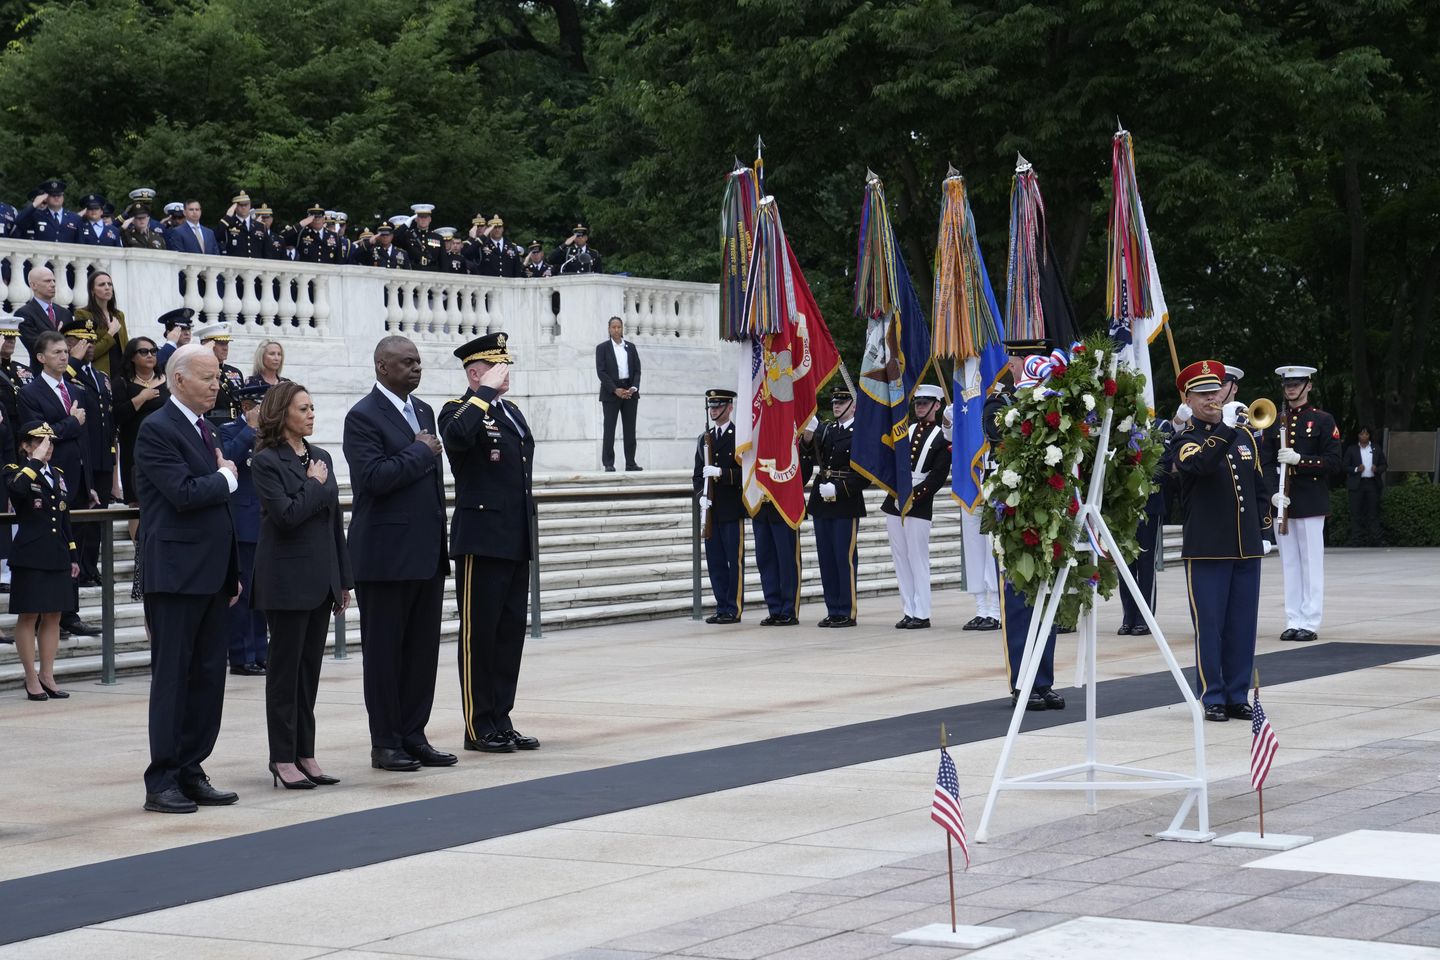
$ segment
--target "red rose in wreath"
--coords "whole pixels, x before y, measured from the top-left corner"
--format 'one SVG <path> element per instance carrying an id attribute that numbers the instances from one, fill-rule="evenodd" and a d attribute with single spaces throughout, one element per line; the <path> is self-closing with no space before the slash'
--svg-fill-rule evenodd
<path id="1" fill-rule="evenodd" d="M 1104 391 L 1106 395 L 1112 397 L 1116 395 L 1118 388 L 1117 382 L 1112 379 L 1107 379 L 1104 384 Z"/>
<path id="2" fill-rule="evenodd" d="M 1132 464 L 1140 464 L 1143 459 L 1143 453 L 1140 451 L 1136 451 L 1131 454 L 1129 459 Z"/>
<path id="3" fill-rule="evenodd" d="M 1033 424 L 1027 420 L 1022 422 L 1020 429 L 1020 432 L 1025 436 L 1030 436 L 1033 431 Z"/>
<path id="4" fill-rule="evenodd" d="M 1022 539 L 1027 546 L 1034 546 L 1039 544 L 1040 538 L 1036 530 L 1032 529 L 1026 529 L 1022 535 Z"/>
<path id="5" fill-rule="evenodd" d="M 1091 432 L 1089 424 L 1082 421 L 1079 426 L 1082 436 L 1089 437 Z"/>
<path id="6" fill-rule="evenodd" d="M 1077 514 L 1080 506 L 1079 502 L 1072 497 L 1067 506 L 1067 511 L 1069 515 L 1073 516 Z"/>
<path id="7" fill-rule="evenodd" d="M 1047 480 L 1048 485 L 1057 490 L 1063 490 L 1065 485 L 1065 480 L 1063 476 L 1059 474 L 1052 474 Z"/>
<path id="8" fill-rule="evenodd" d="M 1004 507 L 1004 512 L 1006 516 L 1014 516 L 1017 511 L 1016 507 L 1007 504 Z"/>
<path id="9" fill-rule="evenodd" d="M 1058 412 L 1052 411 L 1045 414 L 1045 420 L 1048 426 L 1052 428 L 1058 428 L 1060 423 L 1060 416 Z"/>
<path id="10" fill-rule="evenodd" d="M 1063 552 L 1063 544 L 1059 541 L 1053 542 L 1053 548 L 1052 555 L 1054 559 L 1059 559 Z"/>

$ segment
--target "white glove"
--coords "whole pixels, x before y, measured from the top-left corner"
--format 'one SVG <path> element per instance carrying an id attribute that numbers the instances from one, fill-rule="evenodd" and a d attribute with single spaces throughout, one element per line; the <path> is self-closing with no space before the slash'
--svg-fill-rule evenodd
<path id="1" fill-rule="evenodd" d="M 1272 505 L 1278 508 L 1284 507 L 1288 508 L 1290 504 L 1290 498 L 1281 493 L 1275 493 L 1271 499 Z"/>
<path id="2" fill-rule="evenodd" d="M 825 482 L 818 485 L 818 490 L 822 498 L 828 500 L 834 499 L 836 495 L 836 484 L 829 482 Z"/>
<path id="3" fill-rule="evenodd" d="M 1174 417 L 1173 422 L 1179 425 L 1189 422 L 1193 416 L 1193 409 L 1186 404 L 1182 403 L 1178 408 Z"/>
<path id="4" fill-rule="evenodd" d="M 701 510 L 708 510 L 712 505 L 712 501 L 708 498 L 702 496 L 697 499 Z"/>
<path id="5" fill-rule="evenodd" d="M 818 417 L 812 416 L 803 429 L 803 433 L 812 433 L 817 429 L 819 424 Z"/>
<path id="6" fill-rule="evenodd" d="M 1228 427 L 1234 427 L 1237 422 L 1239 414 L 1245 410 L 1246 406 L 1243 402 L 1237 401 L 1232 401 L 1224 405 L 1222 412 L 1222 422 Z"/>
<path id="7" fill-rule="evenodd" d="M 702 470 L 702 476 L 706 478 L 718 478 L 722 476 L 723 471 L 721 467 L 717 465 L 705 465 Z"/>
<path id="8" fill-rule="evenodd" d="M 1281 447 L 1277 454 L 1277 459 L 1280 463 L 1293 466 L 1300 462 L 1301 457 L 1292 447 Z"/>
<path id="9" fill-rule="evenodd" d="M 947 405 L 944 409 L 942 415 L 943 423 L 947 425 L 953 424 L 954 407 L 953 403 Z"/>
<path id="10" fill-rule="evenodd" d="M 912 484 L 912 488 L 917 487 L 923 482 L 927 475 L 927 473 L 923 471 L 914 471 L 911 476 Z"/>
<path id="11" fill-rule="evenodd" d="M 1262 540 L 1262 549 L 1263 551 L 1262 555 L 1267 555 L 1271 553 L 1274 548 L 1274 544 L 1267 540 Z"/>
<path id="12" fill-rule="evenodd" d="M 942 435 L 947 442 L 951 442 L 953 438 L 952 434 L 953 430 L 953 426 L 949 423 L 941 424 Z"/>

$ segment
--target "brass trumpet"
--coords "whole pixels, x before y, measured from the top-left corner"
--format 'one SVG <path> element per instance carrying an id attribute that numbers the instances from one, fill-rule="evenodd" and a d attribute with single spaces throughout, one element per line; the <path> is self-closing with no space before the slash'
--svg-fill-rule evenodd
<path id="1" fill-rule="evenodd" d="M 1248 405 L 1242 413 L 1246 425 L 1263 430 L 1273 425 L 1277 418 L 1277 408 L 1273 401 L 1266 398 L 1259 398 Z"/>

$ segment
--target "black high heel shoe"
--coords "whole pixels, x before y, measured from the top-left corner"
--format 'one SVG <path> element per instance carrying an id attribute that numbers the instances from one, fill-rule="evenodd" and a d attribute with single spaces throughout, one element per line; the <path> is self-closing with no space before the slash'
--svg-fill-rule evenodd
<path id="1" fill-rule="evenodd" d="M 42 693 L 31 693 L 27 688 L 26 691 L 27 697 L 29 701 L 39 702 L 48 700 L 49 696 L 44 691 L 44 687 L 42 683 Z"/>
<path id="2" fill-rule="evenodd" d="M 297 762 L 296 767 L 312 782 L 318 786 L 340 784 L 340 779 L 323 773 L 315 774 L 308 772 L 303 765 Z"/>
<path id="3" fill-rule="evenodd" d="M 272 788 L 282 786 L 287 790 L 296 789 L 312 789 L 316 786 L 315 782 L 304 776 L 298 781 L 285 780 L 279 775 L 274 761 L 270 761 L 267 768 L 272 774 Z"/>
<path id="4" fill-rule="evenodd" d="M 70 693 L 54 689 L 46 685 L 43 681 L 39 681 L 43 691 L 50 699 L 66 699 L 70 697 Z"/>

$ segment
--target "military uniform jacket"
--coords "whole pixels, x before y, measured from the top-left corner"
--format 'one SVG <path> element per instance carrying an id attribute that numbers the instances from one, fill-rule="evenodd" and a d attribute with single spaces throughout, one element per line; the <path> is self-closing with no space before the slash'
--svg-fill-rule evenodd
<path id="1" fill-rule="evenodd" d="M 309 227 L 297 228 L 291 227 L 286 230 L 285 241 L 295 246 L 297 261 L 315 263 L 339 263 L 339 239 L 333 232 Z"/>
<path id="2" fill-rule="evenodd" d="M 1289 467 L 1287 471 L 1290 503 L 1286 511 L 1287 516 L 1298 518 L 1329 515 L 1329 479 L 1341 470 L 1341 445 L 1338 427 L 1331 415 L 1308 404 L 1299 408 L 1286 407 L 1277 418 L 1277 422 L 1265 431 L 1262 438 L 1265 467 L 1272 487 L 1278 487 L 1279 425 L 1286 424 L 1286 441 L 1301 457 L 1300 462 Z"/>
<path id="3" fill-rule="evenodd" d="M 564 275 L 602 272 L 601 255 L 587 245 L 583 248 L 572 245 L 568 246 L 562 244 L 549 255 L 549 261 L 557 267 L 557 274 Z"/>
<path id="4" fill-rule="evenodd" d="M 143 229 L 132 223 L 129 227 L 121 227 L 120 232 L 123 245 L 128 248 L 135 248 L 161 250 L 166 249 L 166 241 L 164 233 L 149 224 Z"/>
<path id="5" fill-rule="evenodd" d="M 103 473 L 113 471 L 116 457 L 116 432 L 111 381 L 107 375 L 90 364 L 83 368 L 68 367 L 67 384 L 76 403 L 82 404 L 86 412 L 85 430 L 88 438 L 87 463 L 91 471 Z"/>
<path id="6" fill-rule="evenodd" d="M 246 220 L 232 215 L 222 217 L 214 231 L 222 254 L 233 256 L 263 257 L 266 235 L 255 219 Z"/>
<path id="7" fill-rule="evenodd" d="M 1263 556 L 1262 539 L 1272 541 L 1271 488 L 1263 467 L 1255 435 L 1245 426 L 1232 427 L 1195 420 L 1174 436 L 1164 454 L 1165 463 L 1179 478 L 1183 533 L 1182 557 L 1186 559 L 1245 559 Z"/>
<path id="8" fill-rule="evenodd" d="M 522 264 L 523 256 L 521 249 L 514 243 L 502 238 L 502 240 L 490 240 L 484 250 L 478 272 L 483 275 L 498 277 L 516 278 L 521 276 L 523 272 Z"/>
<path id="9" fill-rule="evenodd" d="M 66 481 L 62 470 L 52 465 L 49 469 L 54 482 L 46 481 L 43 471 L 44 463 L 31 457 L 25 464 L 7 463 L 2 470 L 12 510 L 16 515 L 17 530 L 14 535 L 9 562 L 12 567 L 69 572 L 71 564 L 79 560 L 68 514 Z"/>
<path id="10" fill-rule="evenodd" d="M 266 259 L 279 260 L 289 260 L 290 258 L 280 231 L 268 230 L 258 224 L 251 235 L 252 249 L 250 256 Z"/>
<path id="11" fill-rule="evenodd" d="M 366 265 L 394 269 L 411 269 L 410 259 L 404 251 L 392 243 L 388 246 L 374 245 L 369 252 L 368 259 L 365 260 Z"/>
<path id="12" fill-rule="evenodd" d="M 442 272 L 450 274 L 468 275 L 473 271 L 470 263 L 461 252 L 451 253 L 447 252 L 442 255 Z"/>
<path id="13" fill-rule="evenodd" d="M 40 210 L 27 203 L 15 219 L 15 234 L 21 238 L 43 242 L 77 243 L 81 224 L 79 217 L 73 212 L 62 209 L 58 215 L 51 213 L 48 209 Z"/>
<path id="14" fill-rule="evenodd" d="M 536 511 L 532 491 L 534 435 L 515 405 L 500 401 L 495 390 L 483 386 L 443 405 L 438 426 L 455 483 L 455 507 L 451 521 L 450 556 L 470 555 L 525 562 L 531 557 L 530 522 Z"/>
<path id="15" fill-rule="evenodd" d="M 553 276 L 554 270 L 551 264 L 541 260 L 539 263 L 523 262 L 523 270 L 525 278 L 547 278 Z"/>
<path id="16" fill-rule="evenodd" d="M 89 222 L 83 222 L 80 226 L 76 240 L 83 245 L 91 245 L 120 247 L 124 245 L 118 229 L 113 223 L 106 223 L 100 220 L 99 224 L 100 230 L 96 232 L 95 225 Z"/>
<path id="17" fill-rule="evenodd" d="M 862 517 L 867 514 L 862 492 L 870 485 L 868 479 L 852 469 L 850 452 L 853 429 L 831 422 L 823 422 L 817 427 L 811 440 L 802 451 L 802 467 L 807 474 L 815 470 L 806 511 L 814 518 L 843 518 Z M 836 484 L 836 495 L 834 501 L 827 501 L 820 495 L 819 485 L 827 482 Z"/>
<path id="18" fill-rule="evenodd" d="M 703 468 L 706 464 L 721 467 L 722 475 L 710 480 L 711 517 L 718 522 L 736 522 L 747 516 L 741 497 L 742 474 L 735 457 L 735 432 L 733 423 L 728 423 L 717 432 L 712 428 L 698 438 L 692 480 L 693 490 L 698 497 L 704 489 Z M 705 441 L 707 434 L 710 438 L 710 457 L 706 460 Z"/>
<path id="19" fill-rule="evenodd" d="M 412 270 L 439 271 L 443 265 L 443 240 L 438 233 L 432 230 L 420 231 L 410 226 L 401 226 L 395 230 L 394 244 L 406 252 Z"/>
<path id="20" fill-rule="evenodd" d="M 243 415 L 236 394 L 245 384 L 245 377 L 240 369 L 227 363 L 220 366 L 220 384 L 215 405 L 205 418 L 217 429 Z"/>
<path id="21" fill-rule="evenodd" d="M 15 225 L 17 214 L 15 208 L 7 203 L 0 202 L 0 237 L 9 236 L 15 234 Z"/>
<path id="22" fill-rule="evenodd" d="M 933 503 L 936 493 L 945 487 L 951 464 L 950 444 L 945 440 L 942 429 L 937 423 L 926 422 L 913 424 L 909 427 L 911 474 L 924 473 L 924 479 L 918 484 L 912 486 L 912 496 L 910 508 L 906 516 L 926 520 L 933 519 Z M 899 516 L 900 512 L 893 495 L 887 495 L 881 507 L 883 513 Z"/>
<path id="23" fill-rule="evenodd" d="M 259 533 L 260 503 L 254 487 L 252 472 L 252 460 L 256 435 L 254 429 L 242 416 L 219 427 L 218 438 L 225 458 L 236 465 L 237 488 L 231 495 L 231 505 L 237 541 L 243 543 L 257 543 Z"/>
<path id="24" fill-rule="evenodd" d="M 4 416 L 5 420 L 12 431 L 20 426 L 18 404 L 19 391 L 31 382 L 33 377 L 28 368 L 12 360 L 8 361 L 0 361 L 0 415 Z M 15 456 L 7 456 L 5 462 L 15 461 Z"/>

